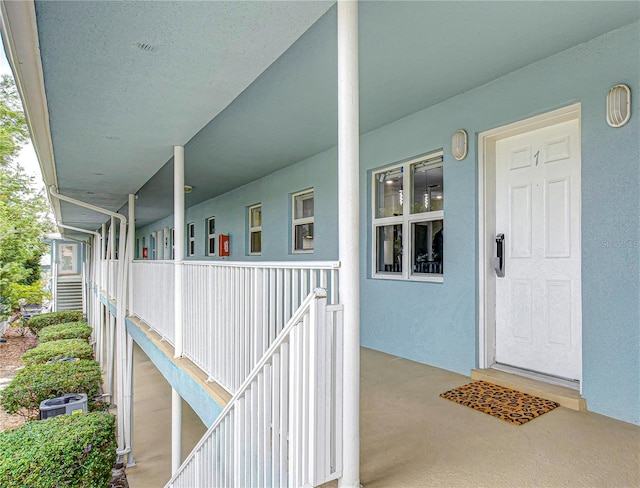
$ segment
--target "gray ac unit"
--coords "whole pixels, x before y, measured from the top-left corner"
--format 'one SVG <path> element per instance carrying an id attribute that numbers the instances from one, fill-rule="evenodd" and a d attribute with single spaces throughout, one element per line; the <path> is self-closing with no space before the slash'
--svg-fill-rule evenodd
<path id="1" fill-rule="evenodd" d="M 61 415 L 72 415 L 86 413 L 87 411 L 87 395 L 82 393 L 73 393 L 71 394 L 67 394 L 54 398 L 42 401 L 40 405 L 40 419 L 45 419 Z"/>

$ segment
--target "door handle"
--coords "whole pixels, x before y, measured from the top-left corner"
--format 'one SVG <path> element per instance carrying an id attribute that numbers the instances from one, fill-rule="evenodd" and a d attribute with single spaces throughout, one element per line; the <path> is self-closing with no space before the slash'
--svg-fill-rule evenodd
<path id="1" fill-rule="evenodd" d="M 505 277 L 504 270 L 504 234 L 501 233 L 496 235 L 496 256 L 494 259 L 494 267 L 497 277 Z"/>

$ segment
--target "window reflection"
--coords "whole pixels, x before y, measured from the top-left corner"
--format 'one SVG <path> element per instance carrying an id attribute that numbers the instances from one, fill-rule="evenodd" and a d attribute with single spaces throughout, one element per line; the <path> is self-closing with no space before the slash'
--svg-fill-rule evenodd
<path id="1" fill-rule="evenodd" d="M 433 221 L 416 222 L 412 224 L 413 247 L 412 266 L 412 270 L 414 274 L 443 274 L 443 220 L 435 220 Z"/>
<path id="2" fill-rule="evenodd" d="M 402 273 L 402 224 L 393 225 L 381 226 L 377 228 L 377 272 L 385 272 Z"/>

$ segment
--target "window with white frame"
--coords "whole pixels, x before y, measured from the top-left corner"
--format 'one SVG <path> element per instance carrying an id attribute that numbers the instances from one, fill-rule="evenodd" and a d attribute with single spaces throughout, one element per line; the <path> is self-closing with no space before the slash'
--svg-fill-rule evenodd
<path id="1" fill-rule="evenodd" d="M 261 204 L 250 206 L 248 210 L 249 234 L 249 254 L 253 255 L 257 255 L 261 254 L 262 220 L 262 215 Z"/>
<path id="2" fill-rule="evenodd" d="M 135 252 L 136 256 L 135 259 L 140 259 L 141 257 L 141 251 L 140 242 L 140 238 L 136 238 L 136 247 Z"/>
<path id="3" fill-rule="evenodd" d="M 444 189 L 442 152 L 440 152 L 386 168 L 373 174 L 373 220 L 372 224 L 373 264 L 373 275 L 377 278 L 410 279 L 441 282 L 443 277 L 443 257 Z"/>
<path id="4" fill-rule="evenodd" d="M 187 223 L 187 256 L 195 256 L 195 223 Z"/>
<path id="5" fill-rule="evenodd" d="M 211 217 L 206 219 L 206 230 L 207 240 L 206 245 L 207 243 L 207 256 L 213 256 L 216 254 L 215 247 L 216 240 L 215 237 L 215 217 Z"/>
<path id="6" fill-rule="evenodd" d="M 314 246 L 314 190 L 310 189 L 294 194 L 292 198 L 293 205 L 292 214 L 292 228 L 293 240 L 292 249 L 294 253 L 308 253 L 313 252 Z"/>

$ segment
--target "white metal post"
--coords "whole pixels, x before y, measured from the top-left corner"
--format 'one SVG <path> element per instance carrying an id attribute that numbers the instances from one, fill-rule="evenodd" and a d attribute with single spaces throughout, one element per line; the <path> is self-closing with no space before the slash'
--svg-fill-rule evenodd
<path id="1" fill-rule="evenodd" d="M 126 364 L 125 395 L 126 416 L 125 421 L 125 445 L 129 450 L 127 457 L 127 466 L 131 466 L 135 465 L 133 454 L 133 339 L 131 335 L 127 334 Z M 131 265 L 134 255 L 135 229 L 135 195 L 129 193 L 128 198 L 128 220 L 127 247 L 125 267 L 126 278 L 121 280 L 122 283 L 127 283 L 127 292 L 128 297 L 126 303 L 122 305 L 123 308 L 132 310 L 132 286 Z"/>
<path id="2" fill-rule="evenodd" d="M 339 483 L 339 487 L 359 487 L 360 438 L 359 431 L 360 395 L 360 328 L 359 263 L 359 82 L 358 35 L 358 2 L 351 0 L 339 0 L 337 10 L 338 42 L 338 169 L 339 229 L 340 289 L 339 293 L 340 303 L 344 306 L 343 421 L 343 471 Z"/>
<path id="3" fill-rule="evenodd" d="M 174 307 L 174 340 L 175 344 L 174 355 L 177 359 L 183 355 L 183 265 L 185 240 L 184 211 L 184 146 L 174 146 L 174 219 L 175 245 L 174 268 L 175 272 Z M 181 463 L 181 440 L 182 434 L 181 430 L 182 412 L 180 394 L 172 388 L 172 429 L 171 433 L 172 443 L 172 474 L 176 473 Z"/>
<path id="4" fill-rule="evenodd" d="M 185 211 L 184 204 L 184 147 L 180 146 L 174 146 L 174 218 L 175 240 L 175 329 L 175 344 L 174 357 L 181 357 L 183 353 L 183 265 L 185 240 L 184 215 Z"/>
<path id="5" fill-rule="evenodd" d="M 172 476 L 176 474 L 181 464 L 181 457 L 182 443 L 181 434 L 182 412 L 182 401 L 178 392 L 172 388 L 172 438 L 171 436 L 172 442 Z"/>

